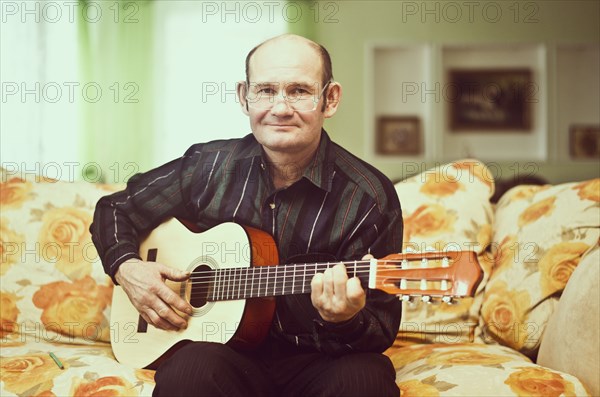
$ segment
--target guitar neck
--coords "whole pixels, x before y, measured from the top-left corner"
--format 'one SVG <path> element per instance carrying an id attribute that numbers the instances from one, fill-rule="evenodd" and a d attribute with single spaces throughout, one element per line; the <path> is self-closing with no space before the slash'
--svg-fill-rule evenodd
<path id="1" fill-rule="evenodd" d="M 316 273 L 322 273 L 328 268 L 330 268 L 341 262 L 330 263 L 293 264 L 278 266 L 264 266 L 241 268 L 212 269 L 192 274 L 191 279 L 194 295 L 199 296 L 208 301 L 218 301 L 300 294 L 311 293 L 311 280 Z M 349 278 L 356 276 L 362 281 L 363 286 L 367 284 L 370 272 L 370 261 L 354 261 L 352 262 L 342 262 L 346 265 Z"/>

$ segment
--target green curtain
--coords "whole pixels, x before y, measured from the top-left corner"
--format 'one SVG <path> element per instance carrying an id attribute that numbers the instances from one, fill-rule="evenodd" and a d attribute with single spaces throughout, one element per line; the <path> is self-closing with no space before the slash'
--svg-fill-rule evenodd
<path id="1" fill-rule="evenodd" d="M 157 110 L 153 89 L 155 74 L 154 38 L 156 33 L 154 23 L 154 2 L 150 0 L 120 0 L 102 1 L 80 0 L 78 5 L 81 78 L 80 82 L 85 96 L 81 129 L 83 161 L 87 164 L 85 180 L 112 183 L 125 182 L 133 173 L 147 170 L 157 165 L 153 161 L 155 146 L 154 115 Z M 315 39 L 316 29 L 315 12 L 324 12 L 323 7 L 318 1 L 294 0 L 294 6 L 302 8 L 302 17 L 297 21 L 290 21 L 287 31 Z"/>
<path id="2" fill-rule="evenodd" d="M 295 7 L 299 6 L 302 13 L 298 21 L 292 20 L 288 21 L 288 33 L 298 34 L 309 39 L 317 41 L 316 38 L 316 24 L 322 19 L 321 12 L 323 8 L 322 2 L 310 0 L 288 0 L 289 3 L 294 3 Z"/>
<path id="3" fill-rule="evenodd" d="M 79 19 L 81 82 L 85 97 L 82 121 L 82 145 L 83 161 L 88 164 L 86 180 L 113 183 L 125 182 L 134 172 L 146 170 L 153 166 L 152 159 L 154 137 L 153 122 L 154 108 L 153 85 L 153 66 L 154 62 L 153 45 L 154 28 L 152 2 L 144 0 L 108 1 L 95 1 L 79 0 Z"/>

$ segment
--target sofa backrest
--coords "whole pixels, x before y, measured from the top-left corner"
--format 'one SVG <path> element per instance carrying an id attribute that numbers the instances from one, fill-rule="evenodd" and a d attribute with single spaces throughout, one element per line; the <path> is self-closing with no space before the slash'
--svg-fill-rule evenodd
<path id="1" fill-rule="evenodd" d="M 0 170 L 0 201 L 2 210 L 0 216 L 1 261 L 0 272 L 2 279 L 0 290 L 1 309 L 0 316 L 0 330 L 2 339 L 13 339 L 16 344 L 27 338 L 70 343 L 108 341 L 110 336 L 108 309 L 110 305 L 113 285 L 111 281 L 104 273 L 89 232 L 96 202 L 101 197 L 121 187 L 81 182 L 64 182 L 38 177 L 27 179 L 8 175 Z"/>
<path id="2" fill-rule="evenodd" d="M 481 313 L 480 336 L 488 343 L 497 342 L 511 347 L 535 359 L 548 321 L 555 309 L 571 275 L 585 254 L 598 245 L 600 234 L 600 178 L 589 181 L 539 186 L 519 186 L 510 190 L 499 200 L 496 210 L 492 249 L 495 261 L 493 271 L 486 288 Z"/>

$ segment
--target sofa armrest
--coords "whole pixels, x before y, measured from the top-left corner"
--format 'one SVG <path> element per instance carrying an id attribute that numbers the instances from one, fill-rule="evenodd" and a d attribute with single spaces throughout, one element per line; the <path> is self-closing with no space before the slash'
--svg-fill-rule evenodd
<path id="1" fill-rule="evenodd" d="M 572 374 L 582 381 L 593 396 L 600 395 L 600 294 L 599 290 L 600 268 L 600 249 L 597 245 L 591 252 L 586 253 L 573 273 L 547 326 L 540 347 L 537 363 L 544 366 Z"/>

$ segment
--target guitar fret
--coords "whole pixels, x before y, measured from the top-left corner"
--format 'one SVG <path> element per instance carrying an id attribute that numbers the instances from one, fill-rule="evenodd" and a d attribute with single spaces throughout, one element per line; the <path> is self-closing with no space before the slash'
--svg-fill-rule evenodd
<path id="1" fill-rule="evenodd" d="M 248 296 L 247 295 L 247 287 L 248 275 L 247 275 L 244 280 L 244 297 Z"/>
<path id="2" fill-rule="evenodd" d="M 302 293 L 305 293 L 306 277 L 306 266 L 304 266 L 303 269 L 303 276 L 302 289 Z"/>
<path id="3" fill-rule="evenodd" d="M 230 289 L 231 277 L 231 273 L 232 273 L 231 269 L 227 269 L 227 273 L 226 282 L 224 283 L 223 290 L 223 294 L 222 296 L 224 300 L 227 300 L 228 298 L 228 294 Z"/>
<path id="4" fill-rule="evenodd" d="M 277 274 L 278 266 L 274 266 L 275 268 L 275 276 L 273 288 L 273 296 L 277 295 L 276 294 L 277 279 Z"/>
<path id="5" fill-rule="evenodd" d="M 229 285 L 228 286 L 229 289 L 228 294 L 229 299 L 233 299 L 234 287 L 235 285 L 236 269 L 234 268 L 230 270 L 231 276 L 231 281 Z"/>
<path id="6" fill-rule="evenodd" d="M 231 295 L 232 299 L 236 298 L 235 297 L 236 287 L 235 289 L 236 283 L 236 278 L 239 278 L 238 271 L 239 273 L 239 269 L 237 268 L 236 267 L 233 271 L 233 282 L 231 288 L 232 288 Z M 239 289 L 236 290 L 239 291 Z"/>
<path id="7" fill-rule="evenodd" d="M 213 289 L 213 293 L 212 300 L 215 301 L 216 301 L 216 294 L 218 286 L 218 282 L 219 274 L 215 269 L 215 277 Z"/>
<path id="8" fill-rule="evenodd" d="M 232 297 L 233 290 L 232 286 L 234 285 L 235 281 L 235 269 L 230 269 L 229 271 L 229 275 L 227 289 L 226 294 L 227 298 L 231 299 Z"/>
<path id="9" fill-rule="evenodd" d="M 218 295 L 218 299 L 221 300 L 223 299 L 224 283 L 225 285 L 226 275 L 224 269 L 221 269 L 221 278 L 220 289 Z"/>
<path id="10" fill-rule="evenodd" d="M 262 277 L 262 267 L 260 267 L 258 268 L 259 274 L 260 272 L 258 279 L 257 292 L 254 296 L 254 292 L 253 290 L 253 295 L 254 297 L 258 297 L 259 295 L 258 291 L 260 291 L 260 284 Z"/>
<path id="11" fill-rule="evenodd" d="M 242 268 L 240 268 L 236 270 L 236 273 L 238 273 L 238 278 L 237 295 L 237 299 L 241 298 L 240 297 L 241 290 L 242 272 Z"/>
<path id="12" fill-rule="evenodd" d="M 292 274 L 292 285 L 291 294 L 294 294 L 295 278 L 295 266 L 297 265 L 294 265 L 294 270 Z M 286 278 L 287 265 L 284 269 L 284 280 L 288 280 Z"/>
<path id="13" fill-rule="evenodd" d="M 268 296 L 268 283 L 269 277 L 268 279 L 269 273 L 269 269 L 267 266 L 267 281 L 265 285 L 265 289 L 264 296 Z M 262 267 L 261 268 L 262 270 Z"/>
<path id="14" fill-rule="evenodd" d="M 224 284 L 225 275 L 223 271 L 223 269 L 221 269 L 220 272 L 221 273 L 219 290 L 217 295 L 217 299 L 220 300 L 222 300 L 222 296 Z"/>
<path id="15" fill-rule="evenodd" d="M 226 281 L 227 274 L 226 273 L 226 269 L 221 269 L 222 276 L 221 279 L 220 290 L 218 295 L 218 299 L 222 301 L 224 297 L 223 293 L 224 294 L 225 289 L 224 289 Z"/>

